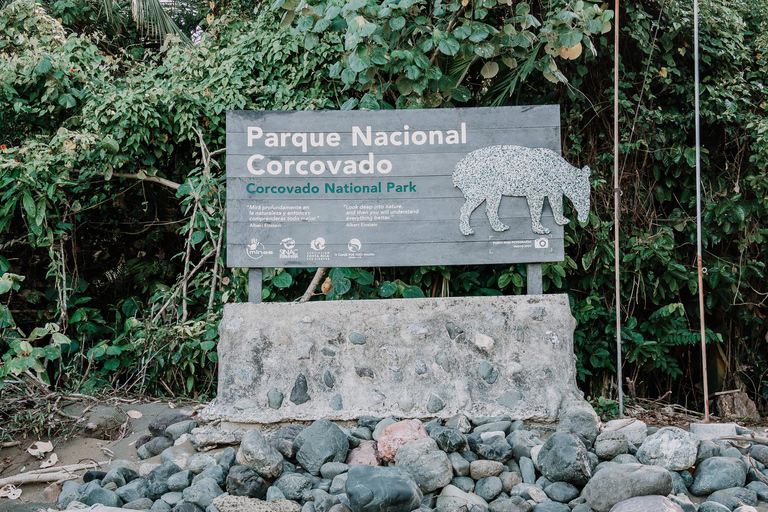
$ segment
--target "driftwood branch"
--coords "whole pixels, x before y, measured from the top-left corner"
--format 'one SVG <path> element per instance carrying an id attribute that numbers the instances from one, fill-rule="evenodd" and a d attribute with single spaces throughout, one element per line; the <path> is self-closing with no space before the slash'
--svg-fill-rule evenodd
<path id="1" fill-rule="evenodd" d="M 719 438 L 725 440 L 743 441 L 755 443 L 764 445 L 768 445 L 768 437 L 759 436 L 752 434 L 754 435 L 747 435 L 725 436 Z"/>
<path id="2" fill-rule="evenodd" d="M 314 292 L 322 279 L 324 275 L 328 268 L 322 267 L 318 268 L 310 284 L 307 289 L 298 302 L 303 303 L 309 301 L 314 293 Z"/>
<path id="3" fill-rule="evenodd" d="M 95 462 L 76 464 L 57 467 L 52 467 L 28 472 L 0 479 L 0 487 L 7 485 L 20 485 L 25 483 L 46 482 L 53 482 L 73 479 L 79 477 L 71 472 L 75 471 L 89 469 L 94 469 L 108 463 L 108 460 L 100 463 Z"/>
<path id="4" fill-rule="evenodd" d="M 155 183 L 177 190 L 180 188 L 180 184 L 164 178 L 155 176 L 149 176 L 141 177 L 135 173 L 113 173 L 113 177 L 133 179 L 143 181 Z"/>

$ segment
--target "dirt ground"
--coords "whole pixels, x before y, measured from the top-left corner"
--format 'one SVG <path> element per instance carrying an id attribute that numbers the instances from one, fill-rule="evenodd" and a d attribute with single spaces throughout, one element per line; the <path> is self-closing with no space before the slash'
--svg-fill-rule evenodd
<path id="1" fill-rule="evenodd" d="M 191 412 L 191 408 L 178 406 L 170 407 L 168 403 L 148 403 L 140 404 L 122 405 L 120 409 L 137 411 L 142 414 L 142 418 L 131 418 L 125 437 L 114 441 L 82 437 L 71 437 L 67 439 L 50 439 L 54 446 L 53 452 L 58 456 L 58 466 L 89 462 L 106 462 L 112 459 L 121 459 L 139 462 L 134 445 L 140 436 L 148 433 L 148 425 L 153 419 L 170 412 Z M 0 479 L 27 471 L 38 469 L 43 461 L 32 456 L 26 450 L 38 439 L 26 439 L 21 445 L 0 450 Z M 19 486 L 23 491 L 21 497 L 16 500 L 0 498 L 0 512 L 27 512 L 53 506 L 46 499 L 43 492 L 49 483 L 27 484 Z M 140 462 L 160 462 L 158 456 Z M 76 473 L 82 476 L 83 471 Z"/>

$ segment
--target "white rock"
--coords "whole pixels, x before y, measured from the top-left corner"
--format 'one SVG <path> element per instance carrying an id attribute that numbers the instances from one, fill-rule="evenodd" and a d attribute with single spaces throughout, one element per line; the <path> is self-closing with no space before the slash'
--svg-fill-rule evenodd
<path id="1" fill-rule="evenodd" d="M 481 436 L 482 441 L 486 441 L 494 437 L 499 437 L 504 438 L 506 437 L 504 432 L 502 431 L 491 431 L 489 432 L 485 432 L 481 433 L 480 438 Z"/>
<path id="2" fill-rule="evenodd" d="M 534 463 L 535 467 L 540 471 L 539 465 L 538 462 L 538 456 L 544 444 L 540 444 L 535 446 L 531 448 L 531 458 Z"/>
<path id="3" fill-rule="evenodd" d="M 495 342 L 493 338 L 487 335 L 481 334 L 482 333 L 477 333 L 474 338 L 474 343 L 479 349 L 483 351 L 488 352 L 493 349 Z"/>
<path id="4" fill-rule="evenodd" d="M 647 425 L 642 421 L 635 419 L 618 419 L 616 420 L 611 420 L 604 425 L 603 431 L 618 431 L 625 434 L 629 442 L 638 447 L 644 441 L 647 436 Z"/>
<path id="5" fill-rule="evenodd" d="M 465 506 L 468 510 L 472 508 L 472 506 L 478 505 L 486 509 L 488 506 L 487 502 L 479 496 L 465 492 L 453 485 L 446 485 L 443 489 L 437 499 L 436 502 L 437 507 L 442 508 L 453 509 Z"/>
<path id="6" fill-rule="evenodd" d="M 645 439 L 636 454 L 637 459 L 644 464 L 660 466 L 670 471 L 679 471 L 687 469 L 695 465 L 696 461 L 699 443 L 698 438 L 689 432 L 676 427 L 665 427 Z"/>
<path id="7" fill-rule="evenodd" d="M 157 463 L 144 463 L 139 466 L 139 468 L 138 472 L 140 477 L 144 477 L 148 476 L 151 471 L 155 468 L 161 465 Z"/>

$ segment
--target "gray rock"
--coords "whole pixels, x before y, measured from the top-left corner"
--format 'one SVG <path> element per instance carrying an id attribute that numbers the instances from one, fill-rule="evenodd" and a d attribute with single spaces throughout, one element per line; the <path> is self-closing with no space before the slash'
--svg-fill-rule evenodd
<path id="1" fill-rule="evenodd" d="M 159 436 L 151 438 L 152 439 L 140 447 L 140 449 L 151 454 L 150 456 L 158 455 L 168 448 L 173 446 L 173 441 L 167 437 L 163 436 Z"/>
<path id="2" fill-rule="evenodd" d="M 127 503 L 122 506 L 123 509 L 144 510 L 150 510 L 154 502 L 148 498 L 143 498 Z"/>
<path id="3" fill-rule="evenodd" d="M 526 483 L 532 484 L 536 482 L 536 471 L 533 462 L 530 458 L 526 457 L 521 457 L 519 460 L 519 465 L 523 479 L 523 482 Z"/>
<path id="4" fill-rule="evenodd" d="M 611 512 L 684 512 L 680 506 L 664 496 L 641 496 L 625 500 L 616 504 L 611 510 Z"/>
<path id="5" fill-rule="evenodd" d="M 88 491 L 82 502 L 88 505 L 92 505 L 101 504 L 110 507 L 121 507 L 123 501 L 116 492 L 105 489 L 98 486 L 95 486 Z"/>
<path id="6" fill-rule="evenodd" d="M 464 414 L 458 413 L 450 418 L 445 422 L 445 426 L 449 428 L 453 428 L 459 431 L 460 433 L 465 434 L 469 433 L 471 431 L 472 427 L 471 423 L 468 417 Z"/>
<path id="7" fill-rule="evenodd" d="M 533 508 L 531 504 L 519 496 L 508 498 L 500 498 L 489 504 L 487 509 L 491 512 L 529 512 Z"/>
<path id="8" fill-rule="evenodd" d="M 194 477 L 194 473 L 189 470 L 184 470 L 176 473 L 170 476 L 167 481 L 168 490 L 174 492 L 179 492 L 186 488 L 190 486 Z"/>
<path id="9" fill-rule="evenodd" d="M 348 473 L 343 473 L 336 476 L 332 481 L 329 491 L 330 494 L 337 494 L 345 492 L 346 483 L 348 478 Z"/>
<path id="10" fill-rule="evenodd" d="M 327 462 L 320 467 L 320 473 L 322 476 L 324 478 L 332 480 L 336 476 L 343 473 L 347 472 L 350 466 L 345 463 L 339 462 Z"/>
<path id="11" fill-rule="evenodd" d="M 498 476 L 504 470 L 504 466 L 501 462 L 486 460 L 477 460 L 469 463 L 469 473 L 474 480 L 477 480 L 491 476 Z"/>
<path id="12" fill-rule="evenodd" d="M 567 503 L 579 496 L 580 492 L 575 486 L 566 482 L 556 482 L 544 487 L 544 491 L 551 500 L 562 503 Z"/>
<path id="13" fill-rule="evenodd" d="M 225 487 L 226 477 L 226 473 L 223 468 L 219 465 L 214 465 L 193 478 L 193 485 L 198 481 L 206 478 L 210 478 L 216 481 L 217 485 L 221 487 Z"/>
<path id="14" fill-rule="evenodd" d="M 498 475 L 502 482 L 504 492 L 507 493 L 514 487 L 522 482 L 522 477 L 520 473 L 508 471 L 505 471 Z"/>
<path id="15" fill-rule="evenodd" d="M 533 447 L 542 444 L 538 433 L 531 431 L 520 429 L 515 429 L 506 438 L 507 442 L 512 446 L 514 457 L 519 460 L 522 457 L 526 457 L 531 458 L 531 451 Z"/>
<path id="16" fill-rule="evenodd" d="M 478 366 L 477 371 L 479 376 L 489 384 L 494 384 L 498 377 L 498 371 L 494 369 L 492 365 L 486 361 L 482 361 Z"/>
<path id="17" fill-rule="evenodd" d="M 752 506 L 757 505 L 758 499 L 756 492 L 750 489 L 739 487 L 734 487 L 713 492 L 707 499 L 708 502 L 716 502 L 724 505 L 731 510 L 735 509 L 741 504 Z"/>
<path id="18" fill-rule="evenodd" d="M 714 441 L 710 440 L 701 440 L 697 452 L 697 458 L 696 463 L 697 467 L 703 460 L 719 455 L 720 448 Z"/>
<path id="19" fill-rule="evenodd" d="M 465 459 L 458 453 L 451 453 L 448 455 L 454 474 L 455 475 L 461 477 L 469 475 L 470 470 L 470 463 Z"/>
<path id="20" fill-rule="evenodd" d="M 367 428 L 372 431 L 375 429 L 379 422 L 380 422 L 384 419 L 380 417 L 370 416 L 365 415 L 360 417 L 358 421 L 358 425 L 362 427 Z"/>
<path id="21" fill-rule="evenodd" d="M 448 485 L 452 479 L 453 471 L 447 454 L 439 450 L 435 441 L 431 438 L 422 438 L 405 444 L 398 449 L 395 458 L 396 465 L 406 470 L 424 493 L 428 493 Z"/>
<path id="22" fill-rule="evenodd" d="M 306 377 L 301 373 L 299 373 L 296 379 L 290 395 L 290 399 L 294 404 L 299 405 L 311 400 L 310 396 L 308 394 L 308 389 Z"/>
<path id="23" fill-rule="evenodd" d="M 150 510 L 164 512 L 169 512 L 171 511 L 173 507 L 163 500 L 161 499 L 155 501 L 150 509 Z"/>
<path id="24" fill-rule="evenodd" d="M 173 446 L 168 448 L 161 453 L 161 462 L 172 462 L 182 469 L 186 469 L 188 459 L 197 452 L 194 445 L 189 441 L 182 444 Z"/>
<path id="25" fill-rule="evenodd" d="M 267 489 L 266 497 L 266 501 L 271 502 L 271 501 L 284 500 L 286 499 L 281 490 L 277 488 L 274 484 Z"/>
<path id="26" fill-rule="evenodd" d="M 233 465 L 235 464 L 236 460 L 236 454 L 235 450 L 231 447 L 226 447 L 220 454 L 218 458 L 218 463 L 228 472 Z"/>
<path id="27" fill-rule="evenodd" d="M 502 482 L 496 475 L 478 480 L 475 486 L 474 492 L 485 500 L 490 501 L 494 500 L 502 491 Z"/>
<path id="28" fill-rule="evenodd" d="M 276 388 L 271 388 L 267 393 L 268 406 L 271 408 L 276 410 L 280 408 L 283 402 L 284 398 L 284 394 Z"/>
<path id="29" fill-rule="evenodd" d="M 126 467 L 117 467 L 112 469 L 106 474 L 102 480 L 102 487 L 110 483 L 115 483 L 118 488 L 123 486 L 127 483 L 139 477 L 138 473 Z"/>
<path id="30" fill-rule="evenodd" d="M 361 440 L 372 440 L 372 432 L 370 429 L 363 427 L 357 427 L 350 430 L 350 434 L 355 437 Z"/>
<path id="31" fill-rule="evenodd" d="M 293 445 L 295 439 L 298 434 L 305 429 L 305 426 L 297 424 L 291 424 L 279 427 L 273 435 L 270 442 L 285 459 L 290 459 L 294 457 L 295 453 Z"/>
<path id="32" fill-rule="evenodd" d="M 204 478 L 195 483 L 190 487 L 184 490 L 182 494 L 185 502 L 193 504 L 203 509 L 207 508 L 212 503 L 213 499 L 223 493 L 214 479 Z"/>
<path id="33" fill-rule="evenodd" d="M 629 448 L 626 436 L 623 432 L 617 431 L 612 431 L 599 434 L 594 444 L 594 451 L 599 458 L 605 460 L 610 460 L 619 455 L 628 453 Z"/>
<path id="34" fill-rule="evenodd" d="M 694 473 L 694 480 L 690 488 L 690 492 L 697 496 L 708 495 L 716 491 L 733 487 L 743 487 L 746 482 L 747 469 L 745 464 L 740 459 L 720 457 L 712 457 L 704 460 L 696 469 Z"/>
<path id="35" fill-rule="evenodd" d="M 487 509 L 488 505 L 479 495 L 467 493 L 452 485 L 447 485 L 441 492 L 436 501 L 437 510 L 457 510 L 478 511 Z"/>
<path id="36" fill-rule="evenodd" d="M 165 436 L 170 438 L 174 441 L 180 438 L 183 434 L 187 434 L 191 433 L 192 429 L 197 428 L 197 422 L 194 420 L 187 420 L 171 424 L 166 428 L 164 432 Z"/>
<path id="37" fill-rule="evenodd" d="M 565 481 L 578 486 L 584 486 L 591 476 L 591 465 L 585 445 L 573 434 L 569 432 L 557 432 L 548 439 L 539 452 L 537 459 L 537 465 L 544 476 L 552 482 Z"/>
<path id="38" fill-rule="evenodd" d="M 671 471 L 678 471 L 692 467 L 696 462 L 699 443 L 699 439 L 691 433 L 676 427 L 665 427 L 645 439 L 635 455 L 641 463 L 660 466 Z"/>
<path id="39" fill-rule="evenodd" d="M 397 422 L 397 420 L 391 416 L 379 421 L 375 426 L 372 431 L 372 436 L 373 440 L 378 441 L 379 437 L 384 429 L 388 426 Z"/>
<path id="40" fill-rule="evenodd" d="M 532 510 L 535 512 L 572 512 L 569 506 L 565 504 L 557 502 L 552 501 L 549 501 L 536 504 Z"/>
<path id="41" fill-rule="evenodd" d="M 618 464 L 605 467 L 597 472 L 585 487 L 583 493 L 590 507 L 599 512 L 608 512 L 615 504 L 628 499 L 639 496 L 657 495 L 666 496 L 671 492 L 673 485 L 672 478 L 667 470 L 658 466 L 652 466 L 636 464 Z"/>
<path id="42" fill-rule="evenodd" d="M 349 334 L 348 338 L 351 343 L 357 345 L 364 345 L 366 342 L 366 337 L 361 334 L 354 331 L 353 331 Z"/>
<path id="43" fill-rule="evenodd" d="M 187 464 L 187 468 L 193 473 L 197 475 L 201 473 L 210 467 L 216 465 L 216 461 L 214 457 L 207 453 L 198 453 L 189 457 Z"/>
<path id="44" fill-rule="evenodd" d="M 697 512 L 697 507 L 692 503 L 687 494 L 683 495 L 672 495 L 668 496 L 669 499 L 679 506 L 680 506 L 683 512 Z"/>
<path id="45" fill-rule="evenodd" d="M 705 502 L 700 504 L 698 508 L 698 512 L 730 512 L 729 508 L 719 503 L 713 502 Z"/>
<path id="46" fill-rule="evenodd" d="M 279 479 L 274 482 L 274 486 L 280 490 L 286 499 L 300 501 L 304 498 L 304 494 L 312 489 L 313 481 L 307 474 L 293 473 L 288 473 L 282 475 Z"/>
<path id="47" fill-rule="evenodd" d="M 684 481 L 679 472 L 670 471 L 669 473 L 673 480 L 673 488 L 671 492 L 672 495 L 685 494 L 687 493 L 687 487 Z"/>
<path id="48" fill-rule="evenodd" d="M 143 460 L 152 457 L 153 455 L 146 446 L 146 443 L 143 443 L 137 450 L 137 457 L 141 460 Z"/>
<path id="49" fill-rule="evenodd" d="M 168 480 L 170 476 L 181 471 L 181 468 L 172 462 L 163 462 L 160 466 L 153 469 L 148 475 L 146 479 L 147 489 L 147 497 L 154 499 L 158 498 L 169 490 L 168 485 Z"/>
<path id="50" fill-rule="evenodd" d="M 478 426 L 474 429 L 474 433 L 482 434 L 486 432 L 501 431 L 506 435 L 507 430 L 512 426 L 512 422 L 508 420 L 501 420 L 482 424 Z"/>
<path id="51" fill-rule="evenodd" d="M 133 480 L 125 485 L 119 488 L 114 492 L 125 502 L 130 502 L 142 498 L 149 497 L 148 490 L 147 480 L 143 478 L 138 478 Z"/>
<path id="52" fill-rule="evenodd" d="M 238 464 L 253 468 L 258 474 L 264 478 L 277 478 L 282 474 L 283 468 L 283 458 L 280 452 L 276 448 L 271 445 L 259 430 L 254 429 L 246 432 L 242 439 L 240 447 L 237 453 L 236 460 Z"/>
<path id="53" fill-rule="evenodd" d="M 513 457 L 513 453 L 512 448 L 505 438 L 496 436 L 484 440 L 472 447 L 471 437 L 467 437 L 473 452 L 474 451 L 480 458 L 504 463 Z"/>
<path id="54" fill-rule="evenodd" d="M 615 457 L 612 461 L 619 464 L 640 464 L 640 462 L 634 455 L 628 454 L 622 454 Z"/>
<path id="55" fill-rule="evenodd" d="M 467 440 L 465 436 L 457 430 L 449 427 L 435 426 L 428 430 L 429 434 L 436 442 L 439 448 L 446 453 L 461 452 L 468 450 L 469 448 Z"/>
<path id="56" fill-rule="evenodd" d="M 532 500 L 537 503 L 540 503 L 546 501 L 550 501 L 548 497 L 540 487 L 530 484 L 521 483 L 514 487 L 510 492 L 510 496 L 520 496 L 527 500 Z"/>
<path id="57" fill-rule="evenodd" d="M 313 502 L 305 502 L 301 509 L 300 508 L 300 512 L 315 512 L 315 507 Z"/>
<path id="58" fill-rule="evenodd" d="M 343 400 L 341 395 L 340 394 L 336 394 L 331 400 L 329 404 L 332 410 L 338 411 L 343 409 Z"/>
<path id="59" fill-rule="evenodd" d="M 583 437 L 591 444 L 593 444 L 599 432 L 598 417 L 592 409 L 580 408 L 573 408 L 565 411 L 560 417 L 557 429 L 558 432 L 568 432 Z"/>
<path id="60" fill-rule="evenodd" d="M 593 512 L 593 511 L 585 502 L 584 504 L 580 504 L 576 506 L 572 509 L 572 512 Z"/>
<path id="61" fill-rule="evenodd" d="M 340 504 L 340 498 L 336 495 L 331 495 L 325 491 L 319 490 L 312 491 L 312 496 L 314 500 L 315 512 L 329 512 L 336 505 Z"/>
<path id="62" fill-rule="evenodd" d="M 182 502 L 173 507 L 172 512 L 204 512 L 204 509 L 192 503 Z"/>
<path id="63" fill-rule="evenodd" d="M 768 446 L 766 445 L 754 444 L 750 449 L 750 454 L 752 458 L 756 460 L 765 465 L 768 465 Z"/>
<path id="64" fill-rule="evenodd" d="M 313 485 L 313 489 L 317 489 L 322 490 L 328 493 L 330 492 L 330 488 L 332 484 L 332 480 L 328 479 L 321 479 Z"/>
<path id="65" fill-rule="evenodd" d="M 475 482 L 472 478 L 466 477 L 455 477 L 451 480 L 451 484 L 458 488 L 464 492 L 473 492 L 475 487 Z"/>
<path id="66" fill-rule="evenodd" d="M 761 481 L 754 481 L 747 484 L 746 488 L 751 490 L 755 492 L 759 500 L 763 501 L 768 502 L 768 484 Z"/>
<path id="67" fill-rule="evenodd" d="M 162 416 L 151 421 L 148 426 L 148 429 L 153 436 L 161 436 L 169 426 L 180 422 L 187 421 L 191 418 L 185 414 L 177 412 L 173 412 Z"/>
<path id="68" fill-rule="evenodd" d="M 338 426 L 326 419 L 316 421 L 299 433 L 294 440 L 294 450 L 296 454 L 296 458 L 303 468 L 313 475 L 318 475 L 323 464 L 327 462 L 345 462 L 349 446 L 347 437 Z"/>
<path id="69" fill-rule="evenodd" d="M 174 506 L 180 502 L 183 498 L 182 492 L 170 492 L 161 496 L 161 500 L 172 506 Z"/>
<path id="70" fill-rule="evenodd" d="M 427 407 L 427 411 L 433 414 L 438 412 L 443 409 L 445 405 L 442 399 L 438 395 L 431 394 L 428 400 Z"/>
<path id="71" fill-rule="evenodd" d="M 349 471 L 345 489 L 349 500 L 349 506 L 353 512 L 410 512 L 419 506 L 423 497 L 422 493 L 417 485 L 407 472 L 398 467 L 360 466 L 352 466 Z"/>

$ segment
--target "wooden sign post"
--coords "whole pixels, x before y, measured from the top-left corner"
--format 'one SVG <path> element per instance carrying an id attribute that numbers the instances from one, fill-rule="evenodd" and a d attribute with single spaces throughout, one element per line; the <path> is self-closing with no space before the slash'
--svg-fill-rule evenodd
<path id="1" fill-rule="evenodd" d="M 575 169 L 560 157 L 559 106 L 377 111 L 310 111 L 294 112 L 232 111 L 227 113 L 227 266 L 250 268 L 249 302 L 261 301 L 261 267 L 356 267 L 528 263 L 528 293 L 541 293 L 541 263 L 564 260 L 563 225 L 568 222 L 562 215 L 564 195 L 572 201 L 581 221 L 585 221 L 589 206 L 589 169 Z"/>

